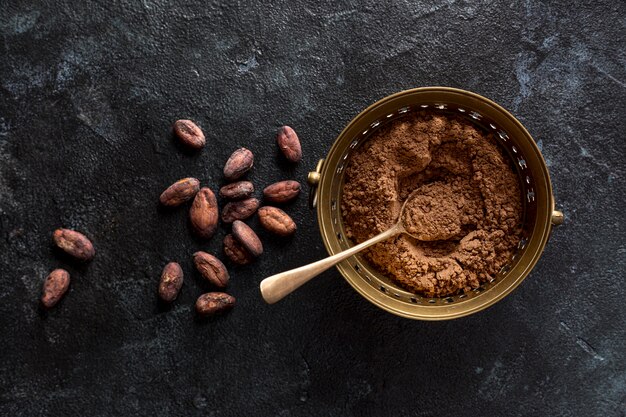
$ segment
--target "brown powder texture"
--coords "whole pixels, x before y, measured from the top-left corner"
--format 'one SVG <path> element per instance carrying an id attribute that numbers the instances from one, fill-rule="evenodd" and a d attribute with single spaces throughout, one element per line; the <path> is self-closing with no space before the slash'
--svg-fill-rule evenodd
<path id="1" fill-rule="evenodd" d="M 419 240 L 426 241 L 447 240 L 455 238 L 461 231 L 461 216 L 464 203 L 462 197 L 458 199 L 451 186 L 441 181 L 437 181 L 420 187 L 413 191 L 404 204 L 403 221 L 406 231 Z"/>
<path id="2" fill-rule="evenodd" d="M 414 190 L 418 190 L 405 211 L 403 223 L 409 232 L 416 234 L 419 239 L 403 234 L 373 246 L 364 252 L 365 259 L 380 272 L 410 291 L 432 297 L 448 296 L 472 289 L 489 280 L 510 260 L 521 237 L 521 200 L 518 180 L 492 134 L 485 133 L 470 122 L 457 116 L 421 112 L 395 121 L 377 131 L 352 154 L 345 172 L 341 209 L 347 236 L 356 243 L 360 243 L 392 227 L 398 220 L 403 203 Z"/>

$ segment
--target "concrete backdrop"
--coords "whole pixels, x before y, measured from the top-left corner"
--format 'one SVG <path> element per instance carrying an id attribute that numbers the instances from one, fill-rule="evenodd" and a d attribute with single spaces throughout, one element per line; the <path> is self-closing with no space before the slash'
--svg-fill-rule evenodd
<path id="1" fill-rule="evenodd" d="M 624 220 L 626 101 L 625 2 L 322 1 L 224 2 L 194 0 L 44 1 L 3 1 L 0 5 L 0 403 L 0 414 L 15 416 L 53 415 L 354 416 L 624 416 L 626 396 L 624 287 L 626 255 Z M 168 212 L 157 209 L 158 194 L 169 184 L 184 176 L 195 176 L 214 189 L 221 184 L 221 166 L 238 145 L 253 149 L 257 162 L 250 177 L 259 189 L 275 180 L 292 178 L 303 181 L 348 121 L 368 104 L 400 89 L 433 85 L 455 86 L 481 93 L 511 110 L 533 134 L 549 165 L 558 206 L 565 212 L 565 224 L 556 230 L 536 269 L 512 295 L 481 314 L 452 322 L 433 323 L 408 321 L 381 311 L 356 294 L 332 269 L 279 304 L 267 307 L 259 296 L 258 285 L 263 277 L 322 258 L 325 252 L 305 194 L 287 209 L 300 226 L 291 242 L 262 235 L 267 252 L 255 265 L 231 268 L 231 292 L 239 304 L 230 314 L 204 322 L 194 319 L 193 304 L 198 295 L 209 289 L 192 270 L 190 254 L 200 248 L 219 253 L 226 226 L 208 244 L 190 238 L 185 209 Z M 98 257 L 85 267 L 58 256 L 51 248 L 50 233 L 60 225 L 81 230 L 93 239 Z M 46 314 L 36 306 L 43 280 L 51 268 L 67 267 L 72 275 L 71 290 L 57 308 Z M 184 154 L 172 140 L 168 129 L 176 118 L 194 118 L 203 128 L 210 144 L 200 154 Z M 181 295 L 169 310 L 157 305 L 156 288 L 162 266 L 171 259 L 180 261 L 187 277 Z M 283 123 L 295 127 L 303 142 L 304 160 L 293 169 L 278 160 L 273 133 Z"/>

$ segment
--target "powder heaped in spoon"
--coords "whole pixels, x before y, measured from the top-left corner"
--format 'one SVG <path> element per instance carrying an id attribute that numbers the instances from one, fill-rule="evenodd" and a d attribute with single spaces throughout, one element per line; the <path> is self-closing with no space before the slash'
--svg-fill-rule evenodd
<path id="1" fill-rule="evenodd" d="M 448 240 L 460 234 L 461 230 L 461 212 L 458 207 L 459 203 L 459 196 L 455 195 L 450 185 L 440 182 L 436 182 L 419 187 L 413 192 L 407 201 L 402 214 L 402 222 L 407 232 L 422 241 Z"/>

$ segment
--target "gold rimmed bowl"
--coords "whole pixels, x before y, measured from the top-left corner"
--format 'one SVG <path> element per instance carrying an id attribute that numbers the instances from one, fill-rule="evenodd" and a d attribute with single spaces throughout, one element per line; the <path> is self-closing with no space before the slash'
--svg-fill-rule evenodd
<path id="1" fill-rule="evenodd" d="M 536 264 L 548 240 L 553 226 L 563 223 L 563 214 L 556 210 L 547 166 L 531 135 L 511 113 L 487 98 L 465 90 L 443 87 L 427 87 L 407 90 L 389 96 L 373 104 L 354 118 L 339 135 L 325 159 L 319 161 L 315 170 L 308 175 L 311 188 L 310 206 L 316 207 L 321 235 L 327 251 L 332 255 L 351 247 L 353 243 L 347 239 L 340 210 L 345 169 L 353 152 L 369 138 L 373 132 L 392 121 L 418 111 L 428 110 L 445 114 L 455 114 L 466 118 L 484 131 L 492 133 L 515 167 L 519 182 L 523 200 L 522 236 L 511 259 L 492 280 L 468 292 L 439 298 L 428 298 L 407 291 L 369 265 L 359 254 L 336 265 L 339 272 L 356 291 L 380 308 L 403 317 L 422 320 L 444 320 L 462 317 L 482 310 L 502 299 L 520 284 Z"/>

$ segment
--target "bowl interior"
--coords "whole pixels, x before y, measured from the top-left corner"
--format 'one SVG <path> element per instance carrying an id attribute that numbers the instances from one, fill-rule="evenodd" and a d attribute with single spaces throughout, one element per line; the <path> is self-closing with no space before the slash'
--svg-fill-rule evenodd
<path id="1" fill-rule="evenodd" d="M 516 252 L 509 263 L 503 267 L 494 279 L 469 292 L 441 298 L 429 298 L 414 294 L 402 288 L 372 267 L 360 256 L 351 257 L 337 266 L 340 272 L 353 287 L 368 299 L 386 310 L 405 317 L 430 320 L 446 319 L 467 315 L 485 308 L 503 297 L 519 284 L 533 267 L 545 245 L 550 229 L 550 216 L 553 206 L 550 183 L 545 163 L 531 136 L 511 114 L 486 98 L 461 90 L 437 87 L 410 90 L 390 96 L 374 104 L 357 116 L 344 130 L 336 141 L 323 165 L 318 198 L 318 215 L 323 239 L 328 250 L 332 255 L 353 245 L 346 237 L 340 208 L 344 177 L 344 170 L 352 153 L 378 129 L 395 120 L 417 111 L 428 110 L 445 114 L 456 114 L 468 119 L 482 130 L 493 133 L 517 173 L 523 198 L 522 235 Z"/>

